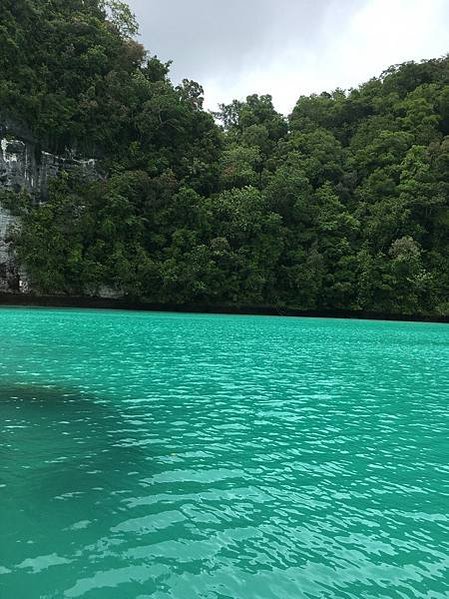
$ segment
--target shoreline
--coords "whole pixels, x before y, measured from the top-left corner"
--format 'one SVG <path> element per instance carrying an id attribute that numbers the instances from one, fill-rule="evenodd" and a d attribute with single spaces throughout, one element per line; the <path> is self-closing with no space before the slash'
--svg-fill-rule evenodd
<path id="1" fill-rule="evenodd" d="M 91 297 L 59 296 L 42 296 L 23 294 L 0 293 L 0 307 L 31 307 L 95 309 L 158 312 L 241 315 L 279 316 L 284 317 L 327 318 L 366 320 L 377 320 L 409 322 L 449 323 L 449 316 L 440 316 L 420 314 L 412 315 L 394 314 L 345 310 L 303 310 L 292 308 L 281 308 L 270 306 L 252 306 L 209 304 L 157 304 L 132 301 L 124 299 L 114 299 Z"/>

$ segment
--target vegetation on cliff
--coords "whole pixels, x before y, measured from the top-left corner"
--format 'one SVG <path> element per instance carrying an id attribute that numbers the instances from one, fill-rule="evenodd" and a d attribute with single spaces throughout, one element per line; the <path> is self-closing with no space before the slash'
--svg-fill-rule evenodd
<path id="1" fill-rule="evenodd" d="M 270 96 L 254 96 L 222 106 L 214 118 L 202 109 L 202 87 L 189 80 L 176 87 L 168 80 L 169 66 L 148 55 L 133 38 L 137 30 L 132 16 L 122 3 L 96 0 L 5 0 L 0 9 L 0 106 L 6 112 L 26 122 L 43 144 L 50 148 L 76 147 L 80 152 L 101 157 L 105 177 L 87 184 L 74 175 L 62 175 L 53 185 L 49 201 L 39 207 L 25 197 L 17 204 L 23 225 L 16 241 L 17 251 L 36 288 L 45 293 L 80 294 L 111 285 L 131 298 L 161 303 L 261 305 L 320 310 L 339 309 L 408 314 L 449 314 L 449 58 L 397 65 L 356 89 L 300 97 L 288 119 L 275 111 Z"/>

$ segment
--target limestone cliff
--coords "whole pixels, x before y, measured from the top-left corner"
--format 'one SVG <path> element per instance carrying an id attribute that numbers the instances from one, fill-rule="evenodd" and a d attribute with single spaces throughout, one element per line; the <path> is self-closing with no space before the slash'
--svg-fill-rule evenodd
<path id="1" fill-rule="evenodd" d="M 20 191 L 25 189 L 35 198 L 36 202 L 44 202 L 48 194 L 49 181 L 53 178 L 62 170 L 71 170 L 75 168 L 81 168 L 89 178 L 95 175 L 95 160 L 79 160 L 68 151 L 62 156 L 53 154 L 40 148 L 38 141 L 25 129 L 16 123 L 3 119 L 0 123 L 0 190 Z M 0 204 L 0 292 L 28 292 L 28 286 L 25 274 L 16 261 L 13 248 L 9 240 L 9 231 L 17 224 L 12 214 Z"/>

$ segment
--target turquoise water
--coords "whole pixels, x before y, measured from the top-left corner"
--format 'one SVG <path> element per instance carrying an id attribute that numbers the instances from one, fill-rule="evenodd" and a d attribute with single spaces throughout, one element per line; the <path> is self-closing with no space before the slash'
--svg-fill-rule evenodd
<path id="1" fill-rule="evenodd" d="M 370 598 L 449 597 L 449 325 L 261 317 L 186 315 L 92 311 L 4 309 L 0 311 L 0 593 L 2 599 L 67 598 L 106 599 L 146 598 Z"/>

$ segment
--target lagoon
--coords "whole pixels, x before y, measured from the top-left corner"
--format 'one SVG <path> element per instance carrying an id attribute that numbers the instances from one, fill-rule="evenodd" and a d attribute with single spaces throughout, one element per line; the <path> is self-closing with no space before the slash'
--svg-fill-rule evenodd
<path id="1" fill-rule="evenodd" d="M 62 598 L 113 599 L 139 598 L 304 598 L 448 597 L 449 589 L 449 326 L 441 324 L 84 310 L 1 308 L 0 312 L 0 597 L 7 599 Z"/>

